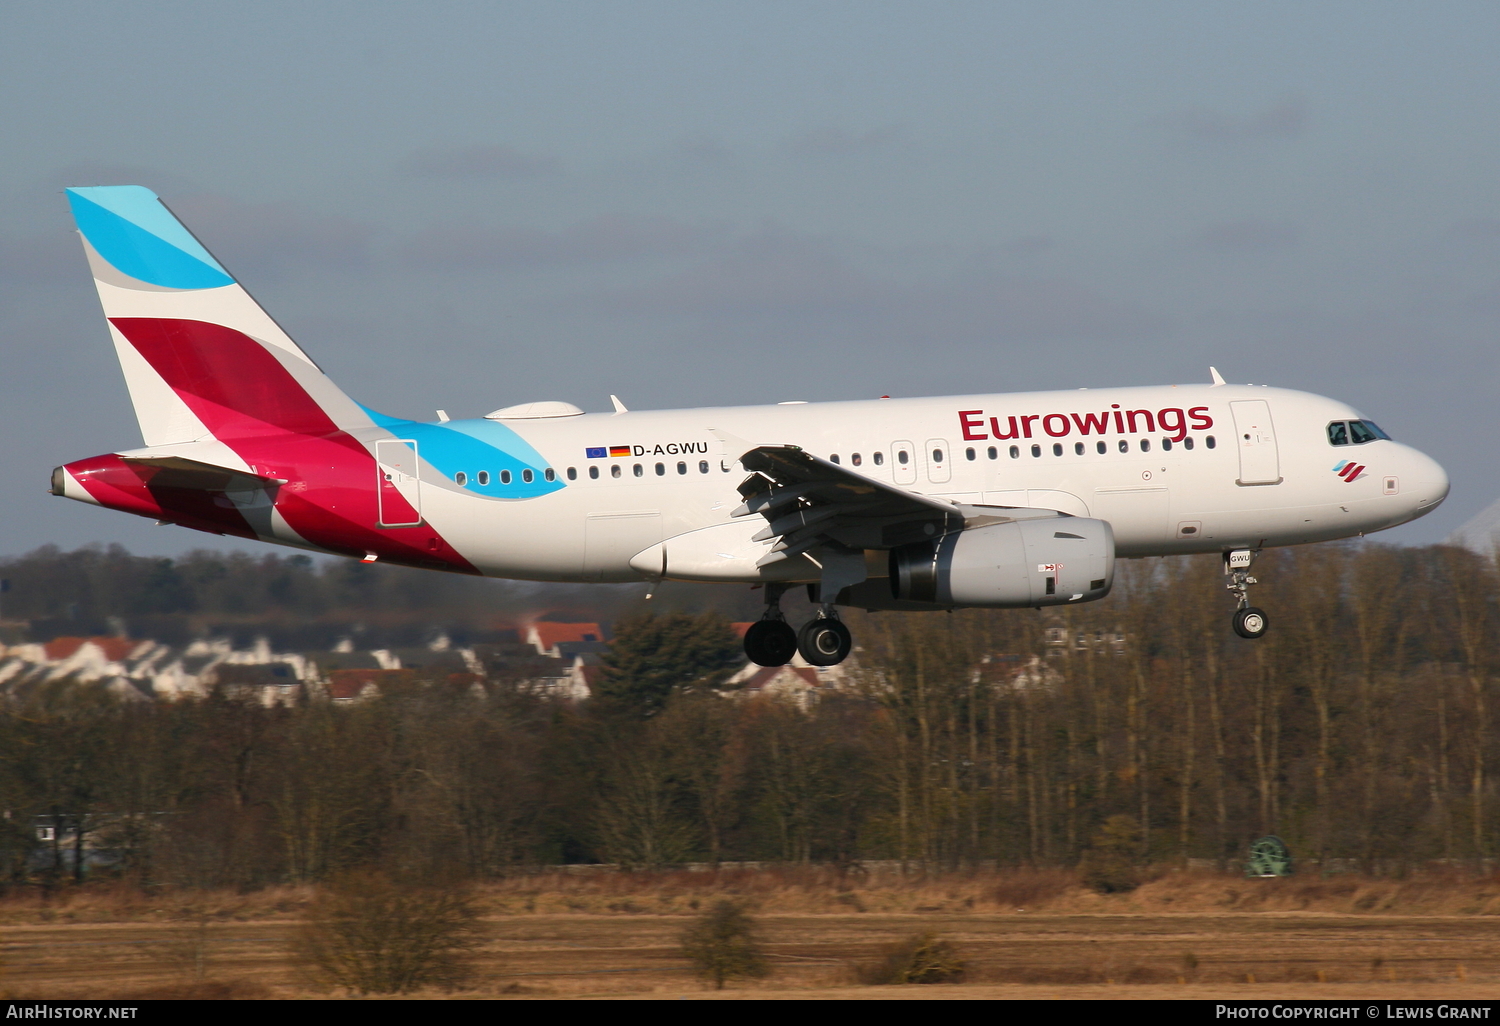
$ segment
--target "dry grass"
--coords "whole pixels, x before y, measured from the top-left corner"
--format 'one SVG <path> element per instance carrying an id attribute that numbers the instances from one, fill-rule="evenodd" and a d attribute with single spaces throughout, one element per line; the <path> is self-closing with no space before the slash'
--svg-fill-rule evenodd
<path id="1" fill-rule="evenodd" d="M 1019 869 L 900 873 L 897 869 L 852 870 L 818 866 L 620 872 L 592 868 L 523 874 L 477 886 L 474 893 L 484 915 L 691 915 L 725 898 L 743 903 L 759 914 L 1061 913 L 1106 914 L 1248 912 L 1315 912 L 1382 915 L 1500 915 L 1500 874 L 1482 878 L 1435 874 L 1396 879 L 1347 874 L 1322 879 L 1312 875 L 1262 880 L 1202 871 L 1159 870 L 1145 874 L 1147 882 L 1128 893 L 1100 894 L 1084 885 L 1077 871 L 1065 869 Z M 125 884 L 103 883 L 54 891 L 18 890 L 0 898 L 0 925 L 138 922 L 247 922 L 301 916 L 317 895 L 313 887 L 275 887 L 247 893 L 187 890 L 146 891 Z"/>
<path id="2" fill-rule="evenodd" d="M 866 871 L 817 866 L 707 870 L 615 871 L 594 868 L 522 874 L 476 886 L 475 897 L 485 915 L 691 915 L 725 898 L 740 902 L 760 914 L 1060 913 L 1105 914 L 1248 912 L 1315 912 L 1382 915 L 1500 915 L 1500 874 L 1482 878 L 1435 874 L 1399 879 L 1347 875 L 1258 880 L 1204 871 L 1157 870 L 1146 874 L 1147 882 L 1128 893 L 1100 894 L 1084 885 L 1077 871 L 1065 869 L 1020 869 L 932 872 L 879 869 Z M 107 883 L 54 891 L 16 890 L 0 898 L 0 925 L 143 922 L 247 922 L 301 916 L 317 895 L 313 887 L 275 887 L 247 893 L 187 890 L 146 891 L 124 884 Z"/>
<path id="3" fill-rule="evenodd" d="M 1386 880 L 1353 876 L 1260 881 L 1203 873 L 1166 872 L 1129 894 L 1097 895 L 1067 871 L 854 874 L 831 869 L 795 868 L 699 872 L 540 874 L 494 882 L 476 890 L 485 932 L 470 996 L 559 997 L 702 994 L 678 943 L 685 924 L 719 900 L 733 900 L 753 910 L 773 974 L 768 980 L 737 983 L 731 992 L 745 996 L 870 996 L 855 973 L 901 938 L 930 931 L 950 941 L 966 962 L 965 983 L 948 989 L 958 996 L 1283 996 L 1500 996 L 1500 879 L 1433 878 Z M 285 888 L 247 894 L 183 892 L 145 896 L 123 887 L 87 887 L 51 897 L 13 896 L 0 903 L 0 989 L 24 997 L 143 997 L 226 998 L 318 996 L 300 982 L 287 952 L 298 920 L 315 895 L 311 889 Z M 186 931 L 208 938 L 207 978 L 192 979 L 182 960 L 162 956 Z"/>

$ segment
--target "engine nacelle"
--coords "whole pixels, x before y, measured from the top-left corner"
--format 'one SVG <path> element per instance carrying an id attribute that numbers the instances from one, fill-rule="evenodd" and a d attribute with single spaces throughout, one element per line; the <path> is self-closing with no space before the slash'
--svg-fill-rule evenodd
<path id="1" fill-rule="evenodd" d="M 932 541 L 905 546 L 890 551 L 890 592 L 894 601 L 968 607 L 1037 607 L 1103 598 L 1112 587 L 1114 568 L 1114 537 L 1108 521 L 1067 516 L 1039 518 L 973 528 Z"/>

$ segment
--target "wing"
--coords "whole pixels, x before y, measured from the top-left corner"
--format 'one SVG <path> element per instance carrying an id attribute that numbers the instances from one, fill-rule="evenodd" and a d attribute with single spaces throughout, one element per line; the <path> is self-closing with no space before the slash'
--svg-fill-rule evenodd
<path id="1" fill-rule="evenodd" d="M 778 544 L 756 564 L 762 567 L 829 543 L 851 550 L 888 549 L 962 530 L 968 520 L 963 507 L 878 482 L 815 456 L 794 445 L 753 447 L 738 458 L 744 467 L 753 473 L 737 489 L 746 501 L 731 514 L 736 517 L 761 514 L 769 524 L 754 537 L 758 542 L 779 536 Z"/>

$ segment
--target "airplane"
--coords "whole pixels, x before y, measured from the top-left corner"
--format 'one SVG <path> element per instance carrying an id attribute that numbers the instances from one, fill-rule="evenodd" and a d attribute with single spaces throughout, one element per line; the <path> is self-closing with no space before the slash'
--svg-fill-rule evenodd
<path id="1" fill-rule="evenodd" d="M 347 397 L 150 190 L 138 185 L 66 190 L 145 444 L 69 463 L 52 471 L 52 494 L 185 527 L 376 562 L 478 575 L 557 582 L 698 581 L 763 585 L 767 610 L 745 635 L 746 656 L 760 665 L 783 665 L 798 653 L 815 667 L 841 663 L 853 643 L 837 607 L 890 610 L 1055 606 L 1097 600 L 1111 592 L 1116 559 L 1218 552 L 1235 602 L 1232 629 L 1247 640 L 1265 636 L 1269 617 L 1249 601 L 1251 563 L 1262 549 L 1362 536 L 1429 514 L 1448 496 L 1449 479 L 1437 461 L 1395 440 L 1346 403 L 1295 390 L 1228 383 L 1211 367 L 1212 383 L 651 411 L 586 412 L 564 401 L 510 405 L 479 418 L 414 421 L 382 414 Z M 780 598 L 805 585 L 818 613 L 799 629 L 785 621 Z"/>

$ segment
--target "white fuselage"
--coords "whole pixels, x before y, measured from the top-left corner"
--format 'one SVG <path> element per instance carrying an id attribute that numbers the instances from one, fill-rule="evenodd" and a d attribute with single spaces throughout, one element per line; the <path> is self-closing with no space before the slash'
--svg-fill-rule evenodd
<path id="1" fill-rule="evenodd" d="M 1327 424 L 1361 416 L 1346 404 L 1311 394 L 1267 387 L 1184 385 L 583 415 L 504 421 L 547 461 L 562 487 L 546 495 L 514 500 L 476 494 L 472 486 L 484 466 L 464 467 L 467 487 L 422 459 L 413 492 L 424 518 L 486 575 L 552 581 L 625 581 L 653 577 L 732 581 L 816 579 L 816 568 L 802 560 L 759 571 L 753 566 L 768 544 L 748 540 L 765 522 L 758 517 L 730 520 L 745 473 L 732 459 L 748 444 L 793 444 L 855 472 L 919 493 L 967 505 L 1043 507 L 1111 522 L 1119 556 L 1132 557 L 1291 545 L 1356 536 L 1396 526 L 1429 512 L 1447 496 L 1449 478 L 1435 460 L 1390 439 L 1340 446 L 1330 444 Z M 1341 476 L 1334 469 L 1352 459 L 1367 469 Z M 629 455 L 587 455 L 622 446 Z"/>

